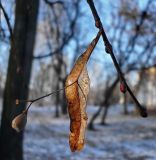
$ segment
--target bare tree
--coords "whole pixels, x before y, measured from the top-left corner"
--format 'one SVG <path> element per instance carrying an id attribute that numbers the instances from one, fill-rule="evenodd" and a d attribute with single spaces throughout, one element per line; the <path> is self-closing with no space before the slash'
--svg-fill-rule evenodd
<path id="1" fill-rule="evenodd" d="M 76 24 L 80 14 L 80 8 L 79 3 L 81 3 L 77 0 L 72 1 L 70 4 L 68 2 L 64 1 L 56 1 L 55 3 L 45 0 L 44 3 L 45 1 L 46 10 L 44 16 L 45 26 L 47 26 L 43 28 L 43 33 L 46 39 L 47 43 L 47 48 L 50 52 L 46 54 L 42 54 L 35 56 L 34 55 L 34 60 L 42 60 L 42 61 L 46 58 L 50 57 L 51 58 L 51 62 L 52 66 L 47 63 L 47 72 L 49 72 L 49 74 L 54 73 L 49 78 L 48 83 L 52 86 L 51 90 L 58 90 L 63 87 L 65 82 L 67 69 L 66 59 L 64 55 L 65 49 L 65 48 L 69 43 L 75 36 L 75 30 Z M 66 103 L 64 93 L 62 94 L 57 94 L 55 98 L 51 98 L 55 101 L 55 105 L 56 109 L 55 112 L 55 117 L 59 117 L 59 106 L 61 106 L 61 110 L 63 114 L 67 113 L 66 107 Z"/>
<path id="2" fill-rule="evenodd" d="M 112 10 L 112 17 L 114 17 L 110 23 L 110 38 L 113 46 L 116 46 L 112 49 L 114 49 L 119 64 L 124 74 L 128 74 L 130 71 L 139 70 L 145 67 L 152 66 L 156 64 L 153 62 L 154 57 L 156 56 L 154 52 L 155 38 L 153 32 L 155 32 L 154 28 L 155 24 L 152 20 L 155 16 L 152 11 L 152 6 L 154 2 L 150 0 L 149 0 L 144 10 L 140 10 L 137 1 L 120 1 L 118 6 L 116 5 L 112 5 L 113 9 Z M 107 114 L 108 106 L 109 99 L 111 98 L 113 91 L 110 91 L 113 86 L 113 90 L 117 84 L 115 79 L 115 81 L 109 87 L 105 90 L 103 95 L 104 95 L 103 99 L 104 99 L 100 105 L 99 110 L 95 113 L 91 119 L 89 126 L 91 128 L 93 128 L 93 123 L 103 109 L 103 114 L 101 120 L 101 124 L 105 124 L 105 119 Z M 122 83 L 122 78 L 118 78 L 118 82 L 121 81 Z M 118 73 L 117 77 L 120 76 Z M 114 77 L 114 71 L 113 73 L 112 71 L 113 75 Z M 151 24 L 152 25 L 147 25 L 147 24 Z M 114 83 L 116 84 L 114 87 Z"/>
<path id="3" fill-rule="evenodd" d="M 12 119 L 24 109 L 26 104 L 24 103 L 17 107 L 15 103 L 15 99 L 27 99 L 28 95 L 31 70 L 33 54 L 33 49 L 35 41 L 36 26 L 37 20 L 38 10 L 39 4 L 39 0 L 30 0 L 24 1 L 16 0 L 15 23 L 13 33 L 11 32 L 11 28 L 8 24 L 10 30 L 11 36 L 11 47 L 9 60 L 8 65 L 8 69 L 6 82 L 4 91 L 3 100 L 3 106 L 1 123 L 0 134 L 0 158 L 4 160 L 23 160 L 23 150 L 22 146 L 23 142 L 23 131 L 19 134 L 11 127 L 11 123 Z"/>

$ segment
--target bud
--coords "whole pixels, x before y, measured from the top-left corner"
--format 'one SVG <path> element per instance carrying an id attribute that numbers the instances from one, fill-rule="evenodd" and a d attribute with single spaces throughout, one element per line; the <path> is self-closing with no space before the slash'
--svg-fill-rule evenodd
<path id="1" fill-rule="evenodd" d="M 12 128 L 16 130 L 18 132 L 22 131 L 24 129 L 27 122 L 27 112 L 24 112 L 20 114 L 13 119 L 12 124 Z"/>
<path id="2" fill-rule="evenodd" d="M 19 105 L 19 99 L 16 99 L 15 103 L 17 104 L 15 105 Z"/>
<path id="3" fill-rule="evenodd" d="M 127 88 L 124 82 L 121 82 L 120 85 L 120 90 L 122 93 L 126 93 L 127 89 Z"/>
<path id="4" fill-rule="evenodd" d="M 95 26 L 98 28 L 102 27 L 101 26 L 101 24 L 99 20 L 96 20 L 95 22 Z"/>

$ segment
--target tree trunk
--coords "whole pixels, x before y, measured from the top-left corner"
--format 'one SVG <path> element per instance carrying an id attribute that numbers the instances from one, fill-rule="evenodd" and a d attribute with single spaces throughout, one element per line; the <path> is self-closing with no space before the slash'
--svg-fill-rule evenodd
<path id="1" fill-rule="evenodd" d="M 59 90 L 60 88 L 60 78 L 59 78 L 61 74 L 61 62 L 60 64 L 61 60 L 61 55 L 58 53 L 56 56 L 57 63 L 54 64 L 54 68 L 56 76 L 55 75 L 56 81 L 56 90 Z M 60 115 L 59 109 L 60 103 L 60 95 L 58 94 L 56 95 L 55 104 L 55 116 L 57 119 Z"/>
<path id="2" fill-rule="evenodd" d="M 39 0 L 16 0 L 15 21 L 14 29 L 13 33 L 14 35 L 14 39 L 11 45 L 10 57 L 9 57 L 7 77 L 3 97 L 3 104 L 1 124 L 0 133 L 0 160 L 23 160 L 23 150 L 22 146 L 23 142 L 23 132 L 19 133 L 15 133 L 17 132 L 11 128 L 11 122 L 13 118 L 24 110 L 26 104 L 21 104 L 18 106 L 15 105 L 15 99 L 27 99 L 28 95 L 29 84 L 31 72 L 32 61 L 33 53 L 33 49 L 35 41 L 36 27 L 38 11 L 39 4 Z"/>
<path id="3" fill-rule="evenodd" d="M 55 74 L 56 74 L 55 78 L 57 79 L 56 84 L 56 90 L 58 90 L 64 87 L 65 82 L 66 78 L 67 77 L 62 77 L 62 75 L 66 73 L 66 66 L 63 60 L 63 55 L 60 53 L 57 55 L 56 56 L 58 63 L 57 62 L 54 66 Z M 59 111 L 62 111 L 62 114 L 66 115 L 65 114 L 67 113 L 67 109 L 66 105 L 67 106 L 65 98 L 65 94 L 64 92 L 60 94 L 58 94 L 56 95 L 55 108 L 55 117 L 59 117 L 60 113 Z M 63 67 L 65 71 L 63 73 Z M 59 110 L 59 106 L 60 108 L 62 110 Z"/>
<path id="4" fill-rule="evenodd" d="M 106 105 L 105 106 L 104 111 L 102 115 L 101 122 L 100 124 L 102 125 L 106 125 L 106 119 L 108 112 L 109 104 L 108 104 Z"/>
<path id="5" fill-rule="evenodd" d="M 55 106 L 55 117 L 58 118 L 59 118 L 60 115 L 59 110 L 59 101 L 60 99 L 58 94 L 56 95 Z M 59 90 L 59 83 L 58 81 L 56 88 L 56 90 Z"/>
<path id="6" fill-rule="evenodd" d="M 123 104 L 124 108 L 124 115 L 128 115 L 127 100 L 127 96 L 126 93 L 122 96 L 124 96 L 124 100 Z"/>
<path id="7" fill-rule="evenodd" d="M 61 106 L 62 114 L 65 115 L 67 114 L 67 105 L 65 95 L 64 91 L 61 98 Z M 65 84 L 65 83 L 64 82 L 64 84 Z"/>
<path id="8" fill-rule="evenodd" d="M 67 114 L 67 104 L 64 90 L 62 94 L 61 95 L 61 99 L 60 97 L 61 103 L 60 101 L 61 105 L 62 114 L 65 115 Z M 66 76 L 65 78 L 63 78 L 61 82 L 62 84 L 62 88 L 63 88 L 66 80 Z"/>
<path id="9" fill-rule="evenodd" d="M 109 105 L 110 105 L 109 102 L 110 99 L 113 92 L 113 91 L 118 83 L 119 79 L 118 77 L 112 84 L 109 89 L 108 88 L 105 98 L 106 96 L 105 100 L 102 105 L 105 106 L 103 114 L 101 118 L 101 123 L 99 124 L 103 125 L 106 125 L 106 118 L 108 113 Z"/>
<path id="10" fill-rule="evenodd" d="M 94 130 L 94 123 L 95 119 L 99 116 L 102 110 L 106 105 L 107 107 L 108 102 L 109 104 L 109 99 L 110 99 L 114 89 L 115 89 L 116 86 L 119 80 L 119 78 L 117 77 L 110 87 L 107 88 L 104 94 L 104 99 L 102 103 L 101 101 L 101 105 L 100 105 L 98 110 L 97 111 L 92 117 L 88 125 L 88 129 L 93 130 Z M 107 115 L 108 109 L 108 107 L 105 108 L 106 111 L 104 111 L 104 116 L 101 117 L 105 119 L 103 120 L 102 118 L 101 123 L 105 123 L 105 120 Z"/>

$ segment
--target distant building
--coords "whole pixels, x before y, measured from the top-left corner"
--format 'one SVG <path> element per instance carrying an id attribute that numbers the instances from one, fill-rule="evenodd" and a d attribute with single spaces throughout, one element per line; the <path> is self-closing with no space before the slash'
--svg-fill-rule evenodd
<path id="1" fill-rule="evenodd" d="M 140 81 L 138 85 L 140 85 L 138 93 L 138 96 L 141 102 L 149 108 L 156 108 L 156 68 L 154 67 L 151 68 L 146 70 L 141 73 L 144 75 L 140 76 L 139 82 Z"/>

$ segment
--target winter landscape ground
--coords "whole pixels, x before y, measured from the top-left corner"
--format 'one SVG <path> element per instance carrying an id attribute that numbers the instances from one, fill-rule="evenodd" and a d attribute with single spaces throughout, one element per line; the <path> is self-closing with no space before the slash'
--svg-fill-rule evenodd
<path id="1" fill-rule="evenodd" d="M 124 116 L 121 114 L 122 110 L 121 111 L 122 107 L 118 105 L 118 106 L 111 107 L 107 121 L 109 125 L 105 126 L 100 126 L 97 119 L 96 126 L 97 131 L 87 131 L 86 138 L 86 143 L 84 148 L 81 152 L 71 153 L 68 143 L 69 125 L 69 117 L 65 116 L 58 119 L 54 118 L 54 112 L 53 107 L 49 107 L 39 108 L 34 106 L 32 107 L 28 116 L 28 122 L 26 128 L 24 144 L 24 154 L 25 160 L 156 160 L 156 119 L 154 116 L 150 116 L 146 119 L 141 118 L 138 116 Z M 89 116 L 98 108 L 89 106 L 88 107 Z"/>

